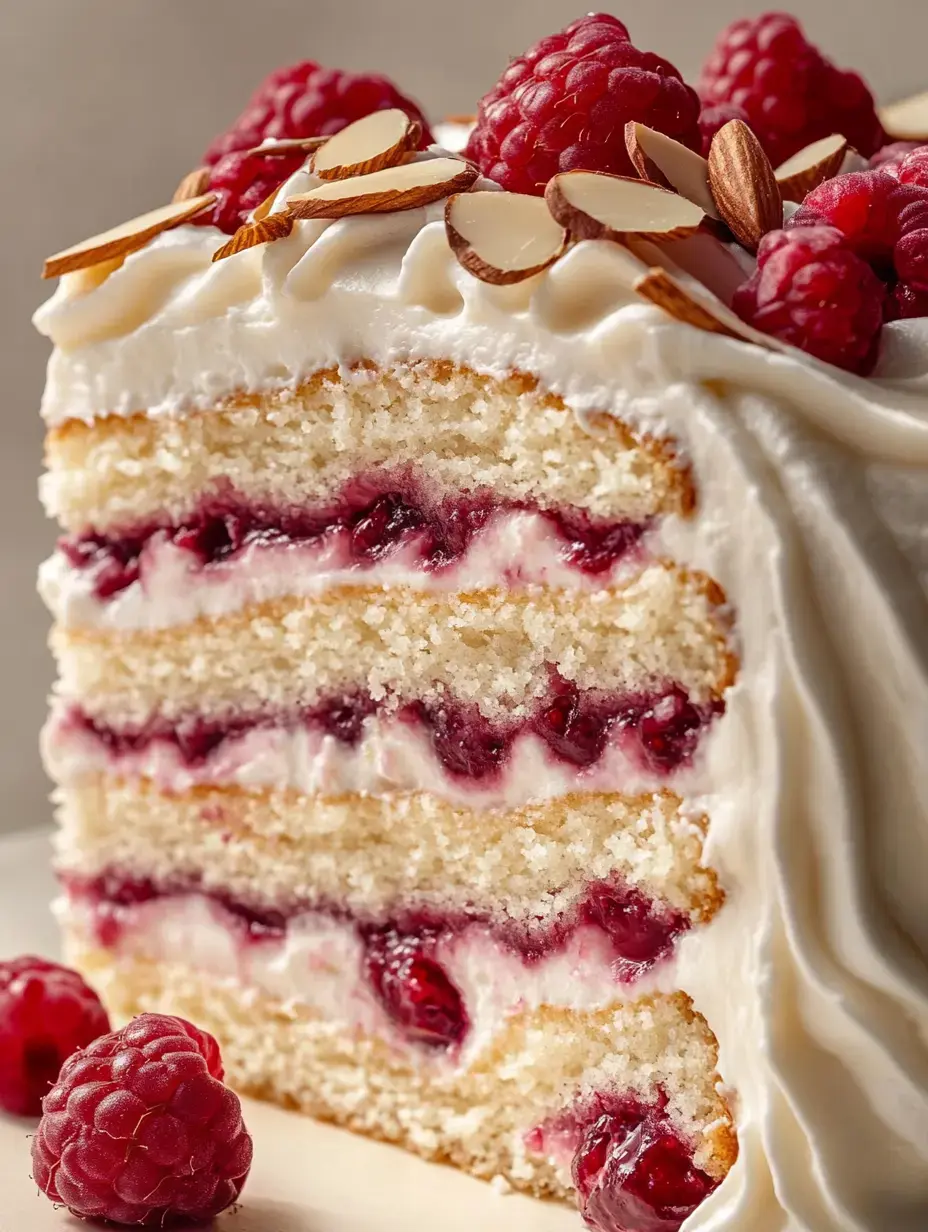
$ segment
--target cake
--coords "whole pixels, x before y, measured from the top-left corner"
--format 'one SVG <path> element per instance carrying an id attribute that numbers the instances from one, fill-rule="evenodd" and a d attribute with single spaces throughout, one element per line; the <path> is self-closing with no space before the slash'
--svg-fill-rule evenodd
<path id="1" fill-rule="evenodd" d="M 928 858 L 925 475 L 928 458 L 928 331 L 919 319 L 862 326 L 863 307 L 840 340 L 843 369 L 817 355 L 806 324 L 771 325 L 757 305 L 775 244 L 810 261 L 805 226 L 783 231 L 782 192 L 750 127 L 735 117 L 697 154 L 698 131 L 635 113 L 613 164 L 561 169 L 532 192 L 505 191 L 477 171 L 523 174 L 491 141 L 496 92 L 462 155 L 435 145 L 409 101 L 385 93 L 377 111 L 294 132 L 256 102 L 166 207 L 49 259 L 60 286 L 35 319 L 54 344 L 42 406 L 48 430 L 43 499 L 63 535 L 41 574 L 59 672 L 43 753 L 57 785 L 59 911 L 68 952 L 119 1022 L 148 1009 L 180 1014 L 215 1034 L 237 1088 L 540 1196 L 573 1202 L 599 1232 L 706 1228 L 914 1232 L 928 1221 Z M 878 277 L 834 235 L 813 259 L 852 272 L 864 307 Z M 847 145 L 838 139 L 783 174 L 834 185 Z M 628 39 L 615 19 L 588 18 L 566 37 Z M 306 87 L 315 65 L 272 78 Z"/>

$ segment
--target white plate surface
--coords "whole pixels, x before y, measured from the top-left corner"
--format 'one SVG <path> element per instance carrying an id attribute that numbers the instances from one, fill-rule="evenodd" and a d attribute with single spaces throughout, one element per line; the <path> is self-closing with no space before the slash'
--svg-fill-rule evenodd
<path id="1" fill-rule="evenodd" d="M 499 1196 L 492 1188 L 453 1170 L 426 1163 L 395 1148 L 372 1142 L 247 1099 L 244 1114 L 255 1141 L 255 1162 L 239 1208 L 215 1221 L 215 1232 L 581 1232 L 580 1218 L 568 1210 L 515 1195 Z M 48 904 L 53 894 L 47 836 L 23 835 L 0 841 L 0 958 L 33 951 L 55 958 L 57 939 Z M 0 1117 L 0 1232 L 77 1232 L 90 1226 L 54 1209 L 30 1181 L 28 1136 L 34 1123 Z"/>

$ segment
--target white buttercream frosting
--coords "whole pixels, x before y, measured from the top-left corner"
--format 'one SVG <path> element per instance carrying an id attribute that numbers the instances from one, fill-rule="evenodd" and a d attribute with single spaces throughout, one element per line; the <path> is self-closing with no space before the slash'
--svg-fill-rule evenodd
<path id="1" fill-rule="evenodd" d="M 647 431 L 672 434 L 692 458 L 700 492 L 699 517 L 664 529 L 675 555 L 710 571 L 735 604 L 742 651 L 741 679 L 710 742 L 696 801 L 711 817 L 708 851 L 729 899 L 698 945 L 680 947 L 678 977 L 719 1038 L 721 1075 L 734 1094 L 741 1155 L 723 1184 L 685 1225 L 687 1232 L 923 1232 L 928 1223 L 928 921 L 924 885 L 928 864 L 928 606 L 916 569 L 928 569 L 928 320 L 887 327 L 881 364 L 871 381 L 849 376 L 795 353 L 779 354 L 676 324 L 630 297 L 626 254 L 606 242 L 579 243 L 548 271 L 512 288 L 490 288 L 463 272 L 447 246 L 438 206 L 394 216 L 298 224 L 289 238 L 210 266 L 221 237 L 209 228 L 180 227 L 131 257 L 97 289 L 76 297 L 66 283 L 37 315 L 37 325 L 56 342 L 42 411 L 50 424 L 108 413 L 182 414 L 237 391 L 287 387 L 318 368 L 445 357 L 486 373 L 530 372 L 577 412 L 610 411 Z"/>

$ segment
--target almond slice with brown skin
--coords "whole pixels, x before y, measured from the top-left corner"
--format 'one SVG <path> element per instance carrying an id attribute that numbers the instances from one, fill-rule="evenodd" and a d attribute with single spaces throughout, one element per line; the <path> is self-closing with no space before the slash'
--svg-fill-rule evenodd
<path id="1" fill-rule="evenodd" d="M 218 249 L 212 256 L 213 264 L 237 253 L 290 235 L 295 221 L 287 212 L 268 215 L 259 220 L 244 224 L 236 231 L 229 241 Z"/>
<path id="2" fill-rule="evenodd" d="M 928 91 L 900 101 L 882 108 L 879 113 L 883 126 L 892 141 L 910 140 L 928 143 Z"/>
<path id="3" fill-rule="evenodd" d="M 288 199 L 288 208 L 293 217 L 300 219 L 336 219 L 352 215 L 399 211 L 421 207 L 468 189 L 478 177 L 477 169 L 470 164 L 454 158 L 437 158 L 415 161 L 362 176 L 327 182 L 308 192 Z"/>
<path id="4" fill-rule="evenodd" d="M 747 342 L 772 350 L 783 351 L 789 348 L 742 322 L 732 310 L 726 307 L 707 289 L 696 283 L 685 282 L 662 268 L 651 268 L 634 283 L 636 293 L 653 303 L 674 319 L 698 329 Z"/>
<path id="5" fill-rule="evenodd" d="M 202 166 L 196 168 L 183 177 L 176 188 L 171 201 L 175 203 L 191 200 L 204 194 L 208 190 L 211 172 L 209 167 Z"/>
<path id="6" fill-rule="evenodd" d="M 556 174 L 546 187 L 545 198 L 552 216 L 577 239 L 606 239 L 625 244 L 638 235 L 658 239 L 681 238 L 698 230 L 705 217 L 704 211 L 682 196 L 646 181 L 599 172 L 570 171 Z"/>
<path id="7" fill-rule="evenodd" d="M 421 125 L 401 110 L 396 108 L 376 111 L 350 124 L 333 136 L 314 153 L 311 164 L 312 171 L 324 180 L 340 180 L 351 176 L 369 174 L 401 163 L 411 151 L 415 150 L 421 137 Z"/>
<path id="8" fill-rule="evenodd" d="M 700 207 L 708 217 L 718 220 L 719 216 L 710 188 L 707 159 L 663 133 L 631 120 L 626 126 L 625 134 L 628 153 L 642 178 L 673 190 Z"/>
<path id="9" fill-rule="evenodd" d="M 763 236 L 783 224 L 782 196 L 770 161 L 753 132 L 742 120 L 732 120 L 716 133 L 711 144 L 708 161 L 710 186 L 719 214 L 741 244 L 750 251 L 755 252 Z"/>
<path id="10" fill-rule="evenodd" d="M 327 135 L 307 137 L 277 139 L 252 148 L 246 151 L 246 155 L 258 155 L 270 157 L 280 157 L 302 151 L 309 153 L 316 151 L 330 139 Z"/>
<path id="11" fill-rule="evenodd" d="M 839 134 L 833 134 L 807 146 L 782 164 L 776 170 L 775 175 L 783 200 L 801 203 L 807 195 L 821 184 L 838 174 L 842 167 L 848 147 L 847 139 Z"/>
<path id="12" fill-rule="evenodd" d="M 460 264 L 479 280 L 495 285 L 507 285 L 523 281 L 551 265 L 565 249 L 568 234 L 552 217 L 543 199 L 536 196 L 494 191 L 480 191 L 454 195 L 447 202 L 445 208 L 445 225 L 449 244 Z"/>
<path id="13" fill-rule="evenodd" d="M 159 234 L 190 220 L 214 204 L 217 199 L 216 193 L 208 193 L 198 197 L 164 206 L 137 217 L 110 230 L 85 240 L 46 259 L 41 277 L 49 278 L 126 256 L 144 247 Z"/>

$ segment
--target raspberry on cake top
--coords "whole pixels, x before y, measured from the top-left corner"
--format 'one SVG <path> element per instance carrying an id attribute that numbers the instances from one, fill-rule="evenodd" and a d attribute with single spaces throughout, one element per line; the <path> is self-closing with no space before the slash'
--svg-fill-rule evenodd
<path id="1" fill-rule="evenodd" d="M 66 533 L 41 574 L 62 674 L 44 747 L 60 789 L 63 919 L 71 946 L 117 1013 L 172 1006 L 214 1026 L 238 1084 L 542 1194 L 573 1197 L 597 1232 L 754 1227 L 806 1232 L 918 1228 L 928 1215 L 928 939 L 922 882 L 928 864 L 925 471 L 928 466 L 927 186 L 920 149 L 896 149 L 864 165 L 888 136 L 859 77 L 837 71 L 782 14 L 737 24 L 712 56 L 698 96 L 664 59 L 636 48 L 617 18 L 587 16 L 515 60 L 483 102 L 462 157 L 433 145 L 422 113 L 383 79 L 350 80 L 308 63 L 273 75 L 164 210 L 49 259 L 62 284 L 35 320 L 55 344 L 42 408 L 50 429 L 43 499 Z M 773 107 L 758 101 L 795 61 L 802 87 Z"/>

